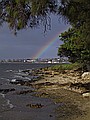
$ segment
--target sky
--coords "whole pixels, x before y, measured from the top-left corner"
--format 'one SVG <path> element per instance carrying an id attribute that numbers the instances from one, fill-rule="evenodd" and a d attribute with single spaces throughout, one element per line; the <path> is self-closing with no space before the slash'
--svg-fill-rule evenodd
<path id="1" fill-rule="evenodd" d="M 63 32 L 69 28 L 69 25 L 64 23 L 65 22 L 59 21 L 57 16 L 52 16 L 51 26 L 51 30 L 48 30 L 45 34 L 44 32 L 44 28 L 42 27 L 40 27 L 36 29 L 27 28 L 29 29 L 20 30 L 17 34 L 17 36 L 14 35 L 13 32 L 9 29 L 7 24 L 0 26 L 0 59 L 28 59 L 32 58 L 35 59 L 36 57 L 43 58 L 54 58 L 58 57 L 57 54 L 58 48 L 62 43 L 63 42 L 59 40 L 59 35 L 62 31 Z"/>

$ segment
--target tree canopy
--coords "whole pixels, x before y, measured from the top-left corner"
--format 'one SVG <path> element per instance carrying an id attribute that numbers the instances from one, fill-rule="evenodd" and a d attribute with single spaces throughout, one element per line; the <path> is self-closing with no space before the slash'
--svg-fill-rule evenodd
<path id="1" fill-rule="evenodd" d="M 90 39 L 89 41 L 90 37 L 90 1 L 88 0 L 62 0 L 62 4 L 59 9 L 59 13 L 62 14 L 63 17 L 68 20 L 73 27 L 78 28 L 81 32 L 80 31 L 82 38 L 80 39 L 84 39 L 89 47 L 90 45 Z"/>
<path id="2" fill-rule="evenodd" d="M 64 42 L 64 44 L 60 46 L 58 50 L 58 54 L 61 56 L 65 56 L 68 57 L 71 62 L 77 62 L 75 61 L 80 62 L 86 64 L 90 64 L 90 2 L 89 0 L 83 1 L 85 0 L 67 0 L 63 2 L 63 0 L 62 1 L 62 6 L 59 7 L 60 11 L 59 11 L 62 16 L 69 21 L 72 27 L 73 28 L 71 28 L 67 31 L 66 31 L 60 35 L 60 39 Z"/>
<path id="3" fill-rule="evenodd" d="M 45 30 L 49 28 L 50 28 L 50 15 L 51 13 L 55 13 L 57 9 L 57 4 L 56 6 L 57 0 L 2 0 L 0 3 L 0 24 L 4 23 L 2 22 L 6 22 L 8 23 L 10 28 L 14 30 L 15 32 L 19 30 L 27 27 L 32 27 L 30 28 L 36 27 L 42 24 L 45 28 Z"/>
<path id="4" fill-rule="evenodd" d="M 85 62 L 85 61 L 89 62 L 90 60 L 90 0 L 1 0 L 0 3 L 0 22 L 1 26 L 4 22 L 7 22 L 9 24 L 9 28 L 13 30 L 14 30 L 15 33 L 19 30 L 29 27 L 33 28 L 38 26 L 43 25 L 45 29 L 45 31 L 48 29 L 50 29 L 51 23 L 50 13 L 51 15 L 52 13 L 60 16 L 64 21 L 69 22 L 72 27 L 68 31 L 61 34 L 60 38 L 64 43 L 65 44 L 61 45 L 58 51 L 58 54 L 61 55 L 69 57 L 72 62 L 79 61 Z"/>
<path id="5" fill-rule="evenodd" d="M 87 48 L 86 41 L 82 39 L 80 38 L 82 38 L 80 30 L 75 28 L 70 28 L 68 29 L 70 30 L 66 31 L 60 35 L 60 40 L 61 40 L 65 43 L 61 45 L 58 50 L 58 55 L 60 55 L 62 57 L 68 57 L 70 62 L 76 62 L 76 61 L 80 63 L 86 63 L 90 61 L 90 49 L 88 46 Z"/>
<path id="6" fill-rule="evenodd" d="M 90 1 L 88 0 L 1 0 L 0 5 L 0 24 L 4 23 L 2 22 L 6 22 L 8 23 L 10 28 L 16 31 L 28 27 L 32 27 L 30 28 L 36 27 L 42 24 L 45 28 L 45 30 L 49 28 L 50 26 L 50 14 L 54 13 L 54 14 L 62 16 L 62 18 L 68 22 L 72 25 L 74 25 L 78 27 L 82 25 L 84 33 L 87 28 L 89 31 L 90 27 Z"/>

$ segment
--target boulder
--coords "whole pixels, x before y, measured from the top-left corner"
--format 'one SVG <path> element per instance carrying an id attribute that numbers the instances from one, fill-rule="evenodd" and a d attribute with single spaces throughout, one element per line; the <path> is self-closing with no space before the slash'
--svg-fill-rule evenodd
<path id="1" fill-rule="evenodd" d="M 90 96 L 90 92 L 85 93 L 81 94 L 84 96 L 82 97 L 89 98 Z"/>
<path id="2" fill-rule="evenodd" d="M 90 72 L 84 72 L 82 75 L 82 79 L 86 80 L 90 80 Z"/>

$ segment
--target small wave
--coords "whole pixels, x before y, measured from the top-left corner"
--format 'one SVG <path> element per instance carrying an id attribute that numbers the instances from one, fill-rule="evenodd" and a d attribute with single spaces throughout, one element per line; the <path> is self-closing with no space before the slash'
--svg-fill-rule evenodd
<path id="1" fill-rule="evenodd" d="M 6 79 L 4 78 L 0 78 L 1 79 Z"/>
<path id="2" fill-rule="evenodd" d="M 3 97 L 6 102 L 3 102 L 5 103 L 1 105 L 5 108 L 2 109 L 6 108 L 4 109 L 8 108 L 12 109 L 14 107 L 13 103 L 12 105 L 9 99 L 6 99 L 5 94 L 1 93 L 0 94 L 2 97 L 2 99 Z"/>
<path id="3" fill-rule="evenodd" d="M 3 98 L 5 98 L 5 94 L 1 93 L 0 94 Z"/>
<path id="4" fill-rule="evenodd" d="M 11 101 L 7 99 L 7 104 L 11 110 L 13 107 L 15 106 L 9 102 Z"/>
<path id="5" fill-rule="evenodd" d="M 6 72 L 13 72 L 13 70 L 6 70 Z"/>
<path id="6" fill-rule="evenodd" d="M 9 72 L 13 73 L 17 73 L 19 71 L 15 70 L 6 70 L 5 72 L 9 73 Z"/>
<path id="7" fill-rule="evenodd" d="M 5 85 L 5 82 L 9 82 L 11 80 L 8 78 L 0 78 Z"/>
<path id="8" fill-rule="evenodd" d="M 32 69 L 26 69 L 20 70 L 19 68 L 19 72 L 23 72 L 28 73 L 32 72 Z"/>
<path id="9" fill-rule="evenodd" d="M 14 78 L 20 79 L 24 79 L 26 76 L 15 75 Z"/>
<path id="10" fill-rule="evenodd" d="M 17 75 L 23 76 L 27 76 L 29 74 L 25 73 L 18 72 Z"/>
<path id="11" fill-rule="evenodd" d="M 18 71 L 19 73 L 23 71 L 19 69 Z"/>
<path id="12" fill-rule="evenodd" d="M 22 75 L 14 75 L 15 80 L 16 79 L 25 80 L 31 80 L 31 76 L 29 76 L 21 74 Z"/>
<path id="13" fill-rule="evenodd" d="M 12 79 L 11 82 L 16 82 L 16 79 Z"/>
<path id="14" fill-rule="evenodd" d="M 14 78 L 22 78 L 22 76 L 18 75 L 14 75 Z"/>
<path id="15" fill-rule="evenodd" d="M 25 77 L 25 80 L 29 80 L 30 82 L 31 78 L 27 77 Z"/>

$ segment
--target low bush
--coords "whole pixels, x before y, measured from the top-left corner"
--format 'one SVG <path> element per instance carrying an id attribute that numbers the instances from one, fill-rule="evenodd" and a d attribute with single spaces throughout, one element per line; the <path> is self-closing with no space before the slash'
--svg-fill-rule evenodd
<path id="1" fill-rule="evenodd" d="M 68 64 L 61 64 L 53 66 L 48 69 L 52 70 L 57 71 L 70 70 L 81 68 L 81 65 L 78 63 L 72 63 Z"/>

